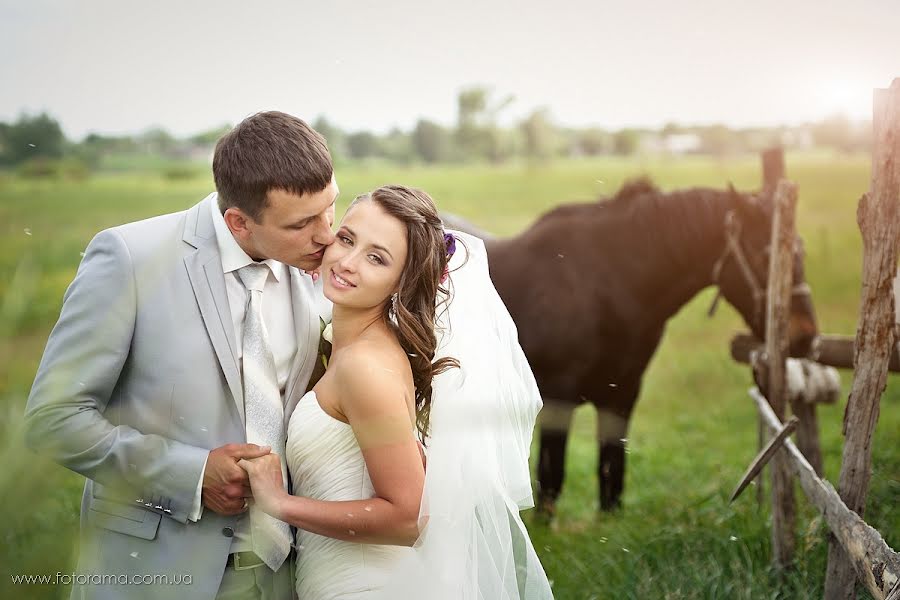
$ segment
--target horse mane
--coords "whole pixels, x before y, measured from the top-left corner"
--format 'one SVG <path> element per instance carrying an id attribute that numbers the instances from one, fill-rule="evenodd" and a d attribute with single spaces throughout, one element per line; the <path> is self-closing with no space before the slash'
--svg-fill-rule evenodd
<path id="1" fill-rule="evenodd" d="M 578 202 L 557 206 L 540 217 L 525 234 L 532 236 L 541 236 L 560 227 L 578 229 L 589 228 L 597 232 L 626 229 L 634 233 L 630 239 L 636 248 L 667 248 L 663 254 L 670 260 L 687 260 L 696 255 L 697 243 L 708 244 L 711 240 L 710 235 L 721 236 L 724 215 L 729 203 L 727 191 L 708 188 L 690 188 L 665 192 L 661 190 L 647 176 L 626 181 L 613 196 L 601 197 L 595 202 Z"/>
<path id="2" fill-rule="evenodd" d="M 606 199 L 601 198 L 600 201 L 615 202 L 626 202 L 640 196 L 647 194 L 659 194 L 660 190 L 652 181 L 649 177 L 643 176 L 638 178 L 627 180 L 611 199 Z"/>
<path id="3" fill-rule="evenodd" d="M 599 213 L 604 209 L 626 209 L 634 207 L 632 202 L 642 198 L 659 197 L 665 195 L 652 181 L 649 177 L 644 176 L 633 179 L 627 180 L 612 197 L 602 196 L 595 202 L 577 202 L 562 204 L 553 208 L 538 218 L 534 225 L 556 221 L 572 216 L 585 217 Z"/>

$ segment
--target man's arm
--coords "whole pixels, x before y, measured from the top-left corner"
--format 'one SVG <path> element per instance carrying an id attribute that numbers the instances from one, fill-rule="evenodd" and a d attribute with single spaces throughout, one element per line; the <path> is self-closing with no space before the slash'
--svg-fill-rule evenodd
<path id="1" fill-rule="evenodd" d="M 30 448 L 48 456 L 62 465 L 103 485 L 120 489 L 168 507 L 170 516 L 181 522 L 187 520 L 209 451 L 157 435 L 146 435 L 128 425 L 113 425 L 103 415 L 129 353 L 136 314 L 136 289 L 130 253 L 120 234 L 114 230 L 107 230 L 97 235 L 89 245 L 74 280 L 66 292 L 60 317 L 50 336 L 27 403 L 25 415 L 25 441 Z"/>

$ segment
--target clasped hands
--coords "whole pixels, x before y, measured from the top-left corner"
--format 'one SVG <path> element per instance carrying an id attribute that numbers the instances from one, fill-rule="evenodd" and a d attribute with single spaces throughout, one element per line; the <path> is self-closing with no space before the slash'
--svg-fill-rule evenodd
<path id="1" fill-rule="evenodd" d="M 273 463 L 277 466 L 278 478 L 278 487 L 284 492 L 284 487 L 281 478 L 280 458 L 271 452 L 271 447 L 252 444 L 228 444 L 210 451 L 207 461 L 202 486 L 202 504 L 220 515 L 231 516 L 247 511 L 250 500 L 255 498 L 256 502 L 260 502 L 260 496 L 270 489 L 263 481 L 251 480 L 250 471 L 261 471 L 262 465 Z M 259 479 L 259 472 L 254 479 Z"/>

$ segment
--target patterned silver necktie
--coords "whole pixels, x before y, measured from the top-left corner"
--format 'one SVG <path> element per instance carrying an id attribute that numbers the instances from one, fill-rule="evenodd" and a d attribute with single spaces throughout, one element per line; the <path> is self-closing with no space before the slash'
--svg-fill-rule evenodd
<path id="1" fill-rule="evenodd" d="M 269 447 L 280 456 L 283 481 L 288 482 L 284 455 L 286 434 L 283 423 L 283 406 L 273 358 L 262 316 L 262 291 L 270 270 L 267 264 L 253 263 L 238 270 L 238 275 L 250 295 L 245 315 L 243 333 L 243 376 L 247 442 Z M 251 503 L 249 514 L 253 551 L 274 571 L 280 567 L 290 551 L 290 529 L 288 524 L 272 517 Z"/>

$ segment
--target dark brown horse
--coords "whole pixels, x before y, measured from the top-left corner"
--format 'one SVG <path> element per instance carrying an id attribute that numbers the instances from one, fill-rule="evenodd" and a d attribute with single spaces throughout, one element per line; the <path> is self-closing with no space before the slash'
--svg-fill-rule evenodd
<path id="1" fill-rule="evenodd" d="M 539 508 L 552 514 L 564 480 L 564 459 L 572 411 L 582 402 L 592 402 L 598 410 L 599 478 L 600 507 L 607 511 L 620 505 L 623 490 L 628 424 L 640 390 L 643 374 L 661 339 L 667 320 L 702 289 L 717 285 L 720 293 L 740 314 L 759 339 L 764 339 L 768 251 L 772 214 L 771 201 L 767 196 L 700 188 L 664 193 L 644 179 L 626 184 L 614 197 L 593 203 L 562 205 L 541 216 L 531 227 L 513 239 L 486 239 L 491 277 L 518 327 L 520 342 L 530 362 L 545 403 L 540 416 Z M 790 334 L 792 355 L 805 355 L 818 331 L 809 290 L 804 281 L 802 245 L 797 241 L 794 256 L 794 294 L 791 307 Z M 447 224 L 479 233 L 455 221 Z"/>

